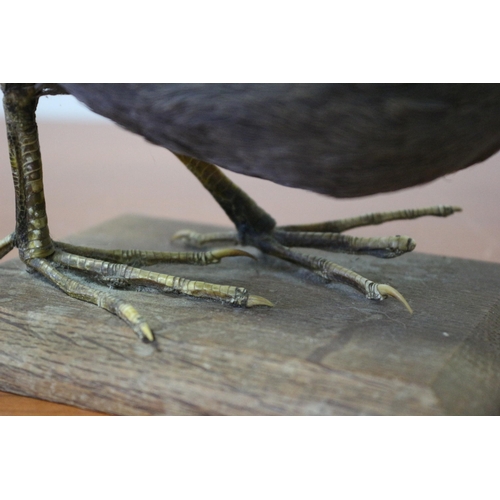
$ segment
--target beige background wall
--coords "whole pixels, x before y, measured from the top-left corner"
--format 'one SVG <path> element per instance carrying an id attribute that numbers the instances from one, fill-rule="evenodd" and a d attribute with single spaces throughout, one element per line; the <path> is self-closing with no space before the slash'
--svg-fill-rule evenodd
<path id="1" fill-rule="evenodd" d="M 190 173 L 169 152 L 109 123 L 45 123 L 39 124 L 49 220 L 52 234 L 55 238 L 61 238 L 124 213 L 139 213 L 230 226 L 226 216 Z M 230 173 L 230 177 L 238 183 L 281 223 L 303 223 L 352 216 L 367 212 L 443 204 L 461 205 L 465 211 L 446 219 L 430 218 L 414 221 L 392 223 L 382 226 L 357 230 L 358 235 L 409 234 L 417 240 L 417 251 L 500 262 L 500 214 L 496 206 L 500 191 L 500 155 L 496 156 L 484 163 L 427 185 L 395 193 L 350 200 L 338 200 Z M 0 124 L 0 237 L 14 229 L 14 197 L 6 143 L 5 126 Z"/>

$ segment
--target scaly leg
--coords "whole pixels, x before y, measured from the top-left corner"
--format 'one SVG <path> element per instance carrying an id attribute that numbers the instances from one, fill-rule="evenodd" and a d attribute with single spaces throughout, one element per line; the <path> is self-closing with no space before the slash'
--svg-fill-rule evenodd
<path id="1" fill-rule="evenodd" d="M 191 231 L 181 231 L 175 234 L 173 239 L 180 239 L 191 245 L 198 246 L 214 243 L 253 245 L 265 253 L 294 263 L 310 270 L 328 280 L 343 282 L 361 291 L 369 299 L 381 300 L 389 296 L 396 298 L 412 313 L 411 309 L 404 297 L 392 286 L 371 281 L 350 270 L 336 264 L 329 260 L 292 250 L 290 247 L 305 247 L 325 249 L 329 251 L 370 255 L 385 258 L 395 257 L 415 249 L 415 243 L 411 238 L 404 236 L 377 238 L 362 238 L 340 234 L 345 230 L 368 225 L 380 224 L 390 220 L 411 219 L 429 215 L 447 216 L 461 209 L 457 207 L 434 207 L 423 209 L 371 214 L 354 218 L 309 225 L 276 227 L 273 219 L 215 166 L 205 162 L 177 154 L 179 158 L 213 196 L 236 226 L 237 232 L 225 232 L 202 235 Z"/>
<path id="2" fill-rule="evenodd" d="M 80 282 L 67 274 L 68 268 L 85 274 L 91 279 L 118 287 L 145 287 L 199 297 L 214 299 L 237 305 L 249 307 L 261 305 L 273 306 L 267 299 L 249 294 L 244 288 L 200 282 L 154 272 L 149 272 L 133 266 L 148 265 L 160 262 L 178 262 L 205 265 L 218 262 L 225 257 L 250 255 L 238 249 L 226 249 L 209 252 L 194 252 L 172 253 L 110 250 L 102 250 L 75 246 L 54 241 L 50 238 L 44 197 L 42 167 L 35 114 L 38 98 L 44 93 L 31 84 L 6 84 L 3 88 L 10 158 L 16 198 L 16 231 L 0 241 L 0 258 L 14 248 L 18 247 L 20 258 L 28 268 L 40 273 L 56 286 L 72 297 L 95 304 L 115 314 L 125 321 L 142 340 L 154 342 L 154 336 L 147 323 L 132 305 L 97 287 Z"/>

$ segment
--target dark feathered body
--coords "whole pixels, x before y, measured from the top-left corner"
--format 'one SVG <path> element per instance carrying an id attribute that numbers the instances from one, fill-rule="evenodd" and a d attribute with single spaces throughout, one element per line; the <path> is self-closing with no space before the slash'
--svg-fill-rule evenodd
<path id="1" fill-rule="evenodd" d="M 62 87 L 96 112 L 172 151 L 202 159 L 233 171 L 270 180 L 282 184 L 338 197 L 354 197 L 395 190 L 423 183 L 482 161 L 500 149 L 500 85 L 491 84 L 181 84 L 61 84 Z"/>

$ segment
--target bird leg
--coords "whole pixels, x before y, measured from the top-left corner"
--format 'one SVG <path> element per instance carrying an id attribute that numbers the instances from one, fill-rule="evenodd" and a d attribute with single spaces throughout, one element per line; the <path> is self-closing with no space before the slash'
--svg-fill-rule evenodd
<path id="1" fill-rule="evenodd" d="M 219 168 L 211 164 L 182 155 L 177 156 L 213 196 L 236 226 L 237 231 L 213 233 L 203 235 L 190 231 L 180 231 L 173 237 L 194 246 L 216 243 L 251 245 L 270 255 L 286 260 L 310 270 L 329 281 L 338 281 L 349 285 L 361 291 L 368 299 L 381 300 L 391 296 L 402 302 L 411 313 L 411 309 L 404 297 L 392 286 L 371 281 L 358 274 L 327 259 L 292 250 L 292 247 L 307 247 L 354 254 L 365 254 L 383 258 L 392 258 L 411 251 L 415 248 L 415 242 L 407 236 L 364 238 L 340 234 L 346 230 L 362 226 L 379 224 L 392 220 L 411 219 L 429 215 L 444 217 L 462 209 L 458 207 L 441 206 L 422 209 L 370 214 L 353 218 L 308 225 L 275 227 L 275 221 L 246 194 L 226 177 Z"/>
<path id="2" fill-rule="evenodd" d="M 3 87 L 10 160 L 15 189 L 16 207 L 16 231 L 0 241 L 0 259 L 16 246 L 22 260 L 29 270 L 38 272 L 71 297 L 92 303 L 115 314 L 125 321 L 143 341 L 154 341 L 154 336 L 147 323 L 133 306 L 112 294 L 97 287 L 93 284 L 86 284 L 70 275 L 70 270 L 85 274 L 89 280 L 115 287 L 134 289 L 151 289 L 213 299 L 232 304 L 249 307 L 260 305 L 273 306 L 267 299 L 249 294 L 245 288 L 194 281 L 159 273 L 146 271 L 134 266 L 145 266 L 163 262 L 173 263 L 178 262 L 205 265 L 219 262 L 222 258 L 234 256 L 252 256 L 238 249 L 225 249 L 208 252 L 186 252 L 178 253 L 148 252 L 129 250 L 105 250 L 76 246 L 54 241 L 50 236 L 45 205 L 42 172 L 42 165 L 35 114 L 38 99 L 43 93 L 43 89 L 37 89 L 33 84 L 7 84 Z"/>

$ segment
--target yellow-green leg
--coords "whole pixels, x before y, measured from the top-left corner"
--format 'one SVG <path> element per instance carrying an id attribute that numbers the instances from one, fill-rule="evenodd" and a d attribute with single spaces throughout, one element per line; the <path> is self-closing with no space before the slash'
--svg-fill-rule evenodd
<path id="1" fill-rule="evenodd" d="M 71 297 L 95 304 L 119 316 L 145 341 L 154 341 L 154 335 L 146 322 L 132 305 L 92 285 L 85 284 L 66 274 L 68 268 L 84 273 L 91 279 L 120 287 L 142 287 L 155 288 L 162 291 L 213 299 L 232 304 L 249 307 L 261 305 L 272 306 L 270 302 L 261 297 L 251 295 L 243 288 L 195 281 L 159 273 L 149 272 L 134 266 L 155 264 L 161 262 L 178 262 L 205 265 L 219 262 L 223 257 L 251 255 L 238 249 L 225 249 L 206 252 L 188 252 L 176 253 L 148 252 L 129 250 L 103 250 L 55 242 L 50 238 L 44 196 L 41 158 L 35 114 L 38 98 L 42 93 L 31 84 L 5 84 L 3 88 L 10 158 L 16 198 L 16 231 L 0 241 L 0 258 L 17 246 L 21 259 L 28 268 L 38 272 Z"/>
<path id="2" fill-rule="evenodd" d="M 308 225 L 276 227 L 274 220 L 245 193 L 233 183 L 214 165 L 182 155 L 177 155 L 179 158 L 213 196 L 236 226 L 236 232 L 211 233 L 204 235 L 190 231 L 180 231 L 173 237 L 194 246 L 199 246 L 216 243 L 253 245 L 265 253 L 294 263 L 308 269 L 329 281 L 339 281 L 357 289 L 370 299 L 381 300 L 389 296 L 396 298 L 411 312 L 411 308 L 401 294 L 390 285 L 374 282 L 329 260 L 293 250 L 291 247 L 305 247 L 323 249 L 336 252 L 363 254 L 384 258 L 392 258 L 411 251 L 415 248 L 415 242 L 407 236 L 368 238 L 355 237 L 340 233 L 347 230 L 358 227 L 380 224 L 391 220 L 412 219 L 424 216 L 448 216 L 455 212 L 460 211 L 459 207 L 444 206 L 370 214 L 353 218 Z"/>

